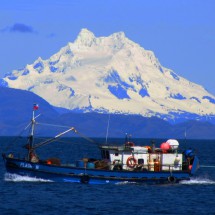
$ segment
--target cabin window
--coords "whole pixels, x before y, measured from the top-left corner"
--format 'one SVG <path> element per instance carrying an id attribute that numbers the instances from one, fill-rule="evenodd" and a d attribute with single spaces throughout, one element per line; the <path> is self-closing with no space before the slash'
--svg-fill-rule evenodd
<path id="1" fill-rule="evenodd" d="M 105 150 L 102 150 L 101 152 L 103 160 L 104 159 L 110 159 L 109 151 Z"/>
<path id="2" fill-rule="evenodd" d="M 144 159 L 138 159 L 138 164 L 144 164 Z"/>
<path id="3" fill-rule="evenodd" d="M 119 156 L 119 153 L 117 152 L 116 151 L 115 156 Z"/>

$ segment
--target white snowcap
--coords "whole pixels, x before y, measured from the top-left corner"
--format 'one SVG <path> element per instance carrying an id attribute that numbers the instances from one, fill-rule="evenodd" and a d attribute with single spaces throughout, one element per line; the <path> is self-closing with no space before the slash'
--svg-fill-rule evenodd
<path id="1" fill-rule="evenodd" d="M 85 46 L 89 46 L 89 47 L 94 43 L 96 39 L 94 34 L 90 31 L 89 30 L 84 28 L 85 29 L 82 29 L 77 38 L 75 41 L 75 43 L 81 45 Z"/>

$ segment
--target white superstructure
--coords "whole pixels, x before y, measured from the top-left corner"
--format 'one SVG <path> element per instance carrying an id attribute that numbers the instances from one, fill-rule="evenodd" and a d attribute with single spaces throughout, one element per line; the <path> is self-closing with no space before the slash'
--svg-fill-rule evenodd
<path id="1" fill-rule="evenodd" d="M 136 169 L 146 171 L 178 171 L 182 170 L 183 164 L 183 154 L 178 152 L 179 143 L 175 140 L 168 140 L 167 144 L 169 144 L 169 149 L 167 150 L 162 148 L 158 148 L 152 149 L 154 147 L 146 146 L 136 146 L 132 143 L 126 144 L 122 146 L 101 146 L 102 156 L 103 159 L 108 159 L 110 163 L 111 169 L 121 169 L 125 170 L 132 171 Z M 175 143 L 171 146 L 168 142 Z"/>

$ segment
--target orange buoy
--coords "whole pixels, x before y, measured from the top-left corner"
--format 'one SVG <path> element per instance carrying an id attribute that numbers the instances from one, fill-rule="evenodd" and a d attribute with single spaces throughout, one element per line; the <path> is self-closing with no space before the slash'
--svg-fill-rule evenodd
<path id="1" fill-rule="evenodd" d="M 171 147 L 169 143 L 165 142 L 161 144 L 160 147 L 162 151 L 162 152 L 166 153 L 170 148 L 171 150 Z"/>
<path id="2" fill-rule="evenodd" d="M 50 160 L 49 161 L 48 159 L 46 163 L 50 165 L 51 164 L 52 164 Z"/>

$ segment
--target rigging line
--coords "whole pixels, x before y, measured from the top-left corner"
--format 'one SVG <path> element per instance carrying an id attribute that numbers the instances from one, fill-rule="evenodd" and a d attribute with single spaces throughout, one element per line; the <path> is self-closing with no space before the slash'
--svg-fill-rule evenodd
<path id="1" fill-rule="evenodd" d="M 55 141 L 57 141 L 57 139 L 54 139 L 47 142 L 44 142 L 44 143 L 40 145 L 35 145 L 37 146 L 32 148 L 35 149 L 39 147 L 44 146 Z"/>
<path id="2" fill-rule="evenodd" d="M 70 141 L 66 141 L 59 138 L 60 139 L 55 139 L 52 141 L 48 143 L 55 142 L 55 141 L 59 143 L 73 144 L 80 144 L 80 143 L 72 141 L 74 140 Z M 35 138 L 37 140 L 45 140 L 45 138 L 37 138 L 39 137 Z M 87 143 L 83 143 L 81 144 L 86 144 Z M 45 144 L 41 146 L 47 145 Z"/>
<path id="3" fill-rule="evenodd" d="M 87 140 L 92 143 L 97 144 L 95 145 L 100 145 L 98 143 L 90 138 L 86 137 L 86 136 L 79 132 L 74 128 L 74 130 L 73 131 L 81 137 Z M 57 127 L 68 128 L 72 128 L 68 126 L 63 126 L 51 124 L 41 123 L 36 123 L 42 125 L 47 125 L 56 127 L 59 126 Z"/>
<path id="4" fill-rule="evenodd" d="M 22 130 L 24 131 L 33 123 L 31 122 Z"/>
<path id="5" fill-rule="evenodd" d="M 72 138 L 71 141 L 66 141 L 61 139 L 66 137 L 62 137 L 58 139 L 53 140 L 61 143 L 72 144 L 79 144 L 81 143 L 75 142 L 74 141 Z M 42 138 L 36 137 L 35 140 L 39 140 L 44 141 L 46 140 L 46 138 Z M 86 144 L 87 143 L 83 143 L 81 144 Z"/>
<path id="6" fill-rule="evenodd" d="M 67 126 L 57 125 L 45 123 L 38 123 L 38 122 L 35 124 L 42 125 L 51 126 L 56 127 L 69 128 L 71 128 L 71 126 Z"/>
<path id="7" fill-rule="evenodd" d="M 88 137 L 87 137 L 81 133 L 76 130 L 76 132 L 74 133 L 76 133 L 81 137 L 87 140 L 92 143 L 97 144 L 95 145 L 99 145 L 97 142 L 92 139 Z"/>
<path id="8" fill-rule="evenodd" d="M 78 144 L 80 143 L 73 142 L 65 141 L 58 139 L 55 139 L 51 140 L 49 142 L 45 143 L 39 147 L 44 146 L 50 143 L 57 141 L 59 143 L 73 144 Z"/>
<path id="9" fill-rule="evenodd" d="M 19 139 L 24 138 L 21 136 L 31 124 L 30 122 L 19 134 L 19 135 L 15 137 L 10 141 L 9 139 L 7 143 L 12 143 L 8 145 L 5 150 L 7 151 L 8 150 L 11 148 L 12 148 L 12 147 L 17 141 Z"/>
<path id="10" fill-rule="evenodd" d="M 77 144 L 77 143 L 70 141 L 66 141 L 58 139 L 57 141 L 56 139 L 57 142 L 71 144 L 72 143 L 73 144 Z"/>

